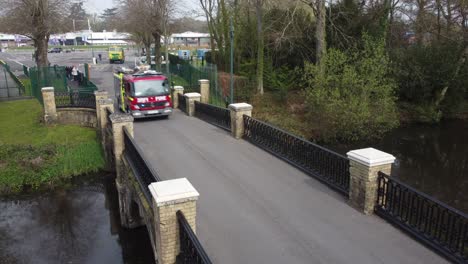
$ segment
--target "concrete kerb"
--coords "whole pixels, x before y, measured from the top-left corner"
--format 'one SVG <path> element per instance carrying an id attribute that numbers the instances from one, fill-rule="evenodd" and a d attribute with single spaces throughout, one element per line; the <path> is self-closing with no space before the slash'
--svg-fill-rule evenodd
<path id="1" fill-rule="evenodd" d="M 378 176 L 378 172 L 381 171 L 391 176 L 391 169 L 396 157 L 392 155 L 373 148 L 367 148 L 350 151 L 346 154 L 350 160 L 350 178 L 349 201 L 350 205 L 366 215 L 373 214 L 376 201 L 377 201 Z"/>
<path id="2" fill-rule="evenodd" d="M 188 115 L 190 116 L 194 116 L 195 112 L 195 101 L 199 101 L 200 103 L 201 95 L 198 93 L 186 93 L 184 95 L 186 99 L 186 105 L 187 109 L 186 110 Z"/>
<path id="3" fill-rule="evenodd" d="M 237 139 L 243 138 L 242 137 L 244 133 L 244 120 L 243 115 L 251 116 L 252 110 L 253 109 L 252 105 L 245 103 L 237 103 L 235 104 L 231 104 L 229 105 L 231 120 L 231 132 L 233 136 Z"/>

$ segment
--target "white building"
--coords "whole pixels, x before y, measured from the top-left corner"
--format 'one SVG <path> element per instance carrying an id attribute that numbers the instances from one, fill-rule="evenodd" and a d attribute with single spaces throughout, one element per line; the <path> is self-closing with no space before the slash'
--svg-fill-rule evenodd
<path id="1" fill-rule="evenodd" d="M 0 47 L 5 47 L 3 48 L 10 47 L 16 47 L 28 45 L 32 44 L 31 39 L 25 36 L 21 35 L 17 35 L 10 34 L 0 33 Z"/>
<path id="2" fill-rule="evenodd" d="M 208 33 L 188 32 L 183 32 L 185 33 L 180 33 L 172 34 L 171 37 L 171 44 L 175 45 L 191 47 L 206 47 L 210 46 L 210 36 Z"/>
<path id="3" fill-rule="evenodd" d="M 56 45 L 72 45 L 76 44 L 81 45 L 85 44 L 88 45 L 128 45 L 131 35 L 127 33 L 121 32 L 105 32 L 107 31 L 99 32 L 95 32 L 88 30 L 83 30 L 83 31 L 58 34 L 51 35 L 49 42 Z"/>

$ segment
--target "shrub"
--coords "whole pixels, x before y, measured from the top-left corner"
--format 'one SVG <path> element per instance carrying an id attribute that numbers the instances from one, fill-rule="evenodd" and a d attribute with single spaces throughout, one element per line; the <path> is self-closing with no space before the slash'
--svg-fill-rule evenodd
<path id="1" fill-rule="evenodd" d="M 306 90 L 306 99 L 307 115 L 310 122 L 318 122 L 321 128 L 321 139 L 325 141 L 350 141 L 380 137 L 386 132 L 398 125 L 398 120 L 394 92 L 396 85 L 394 80 L 389 77 L 389 59 L 385 52 L 383 41 L 373 39 L 364 34 L 362 50 L 351 50 L 346 53 L 335 49 L 329 49 L 327 55 L 323 58 L 321 66 L 306 64 L 303 79 L 308 88 Z"/>

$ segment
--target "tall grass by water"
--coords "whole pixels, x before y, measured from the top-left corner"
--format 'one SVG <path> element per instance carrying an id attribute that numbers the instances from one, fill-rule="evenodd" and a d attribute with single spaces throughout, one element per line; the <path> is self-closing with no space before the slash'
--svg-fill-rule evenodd
<path id="1" fill-rule="evenodd" d="M 104 167 L 105 163 L 95 130 L 72 125 L 64 125 L 46 126 L 41 122 L 42 109 L 40 104 L 35 100 L 20 100 L 22 101 L 0 102 L 0 193 L 18 193 L 26 189 L 35 190 L 45 188 L 52 188 L 62 184 L 74 176 L 98 171 Z"/>

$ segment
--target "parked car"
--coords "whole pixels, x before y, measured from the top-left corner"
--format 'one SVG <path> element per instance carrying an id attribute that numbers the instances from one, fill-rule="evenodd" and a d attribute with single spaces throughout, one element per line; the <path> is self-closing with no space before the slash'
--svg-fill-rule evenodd
<path id="1" fill-rule="evenodd" d="M 51 49 L 47 52 L 50 53 L 62 53 L 63 49 L 62 51 L 62 48 L 60 48 L 56 47 Z"/>

